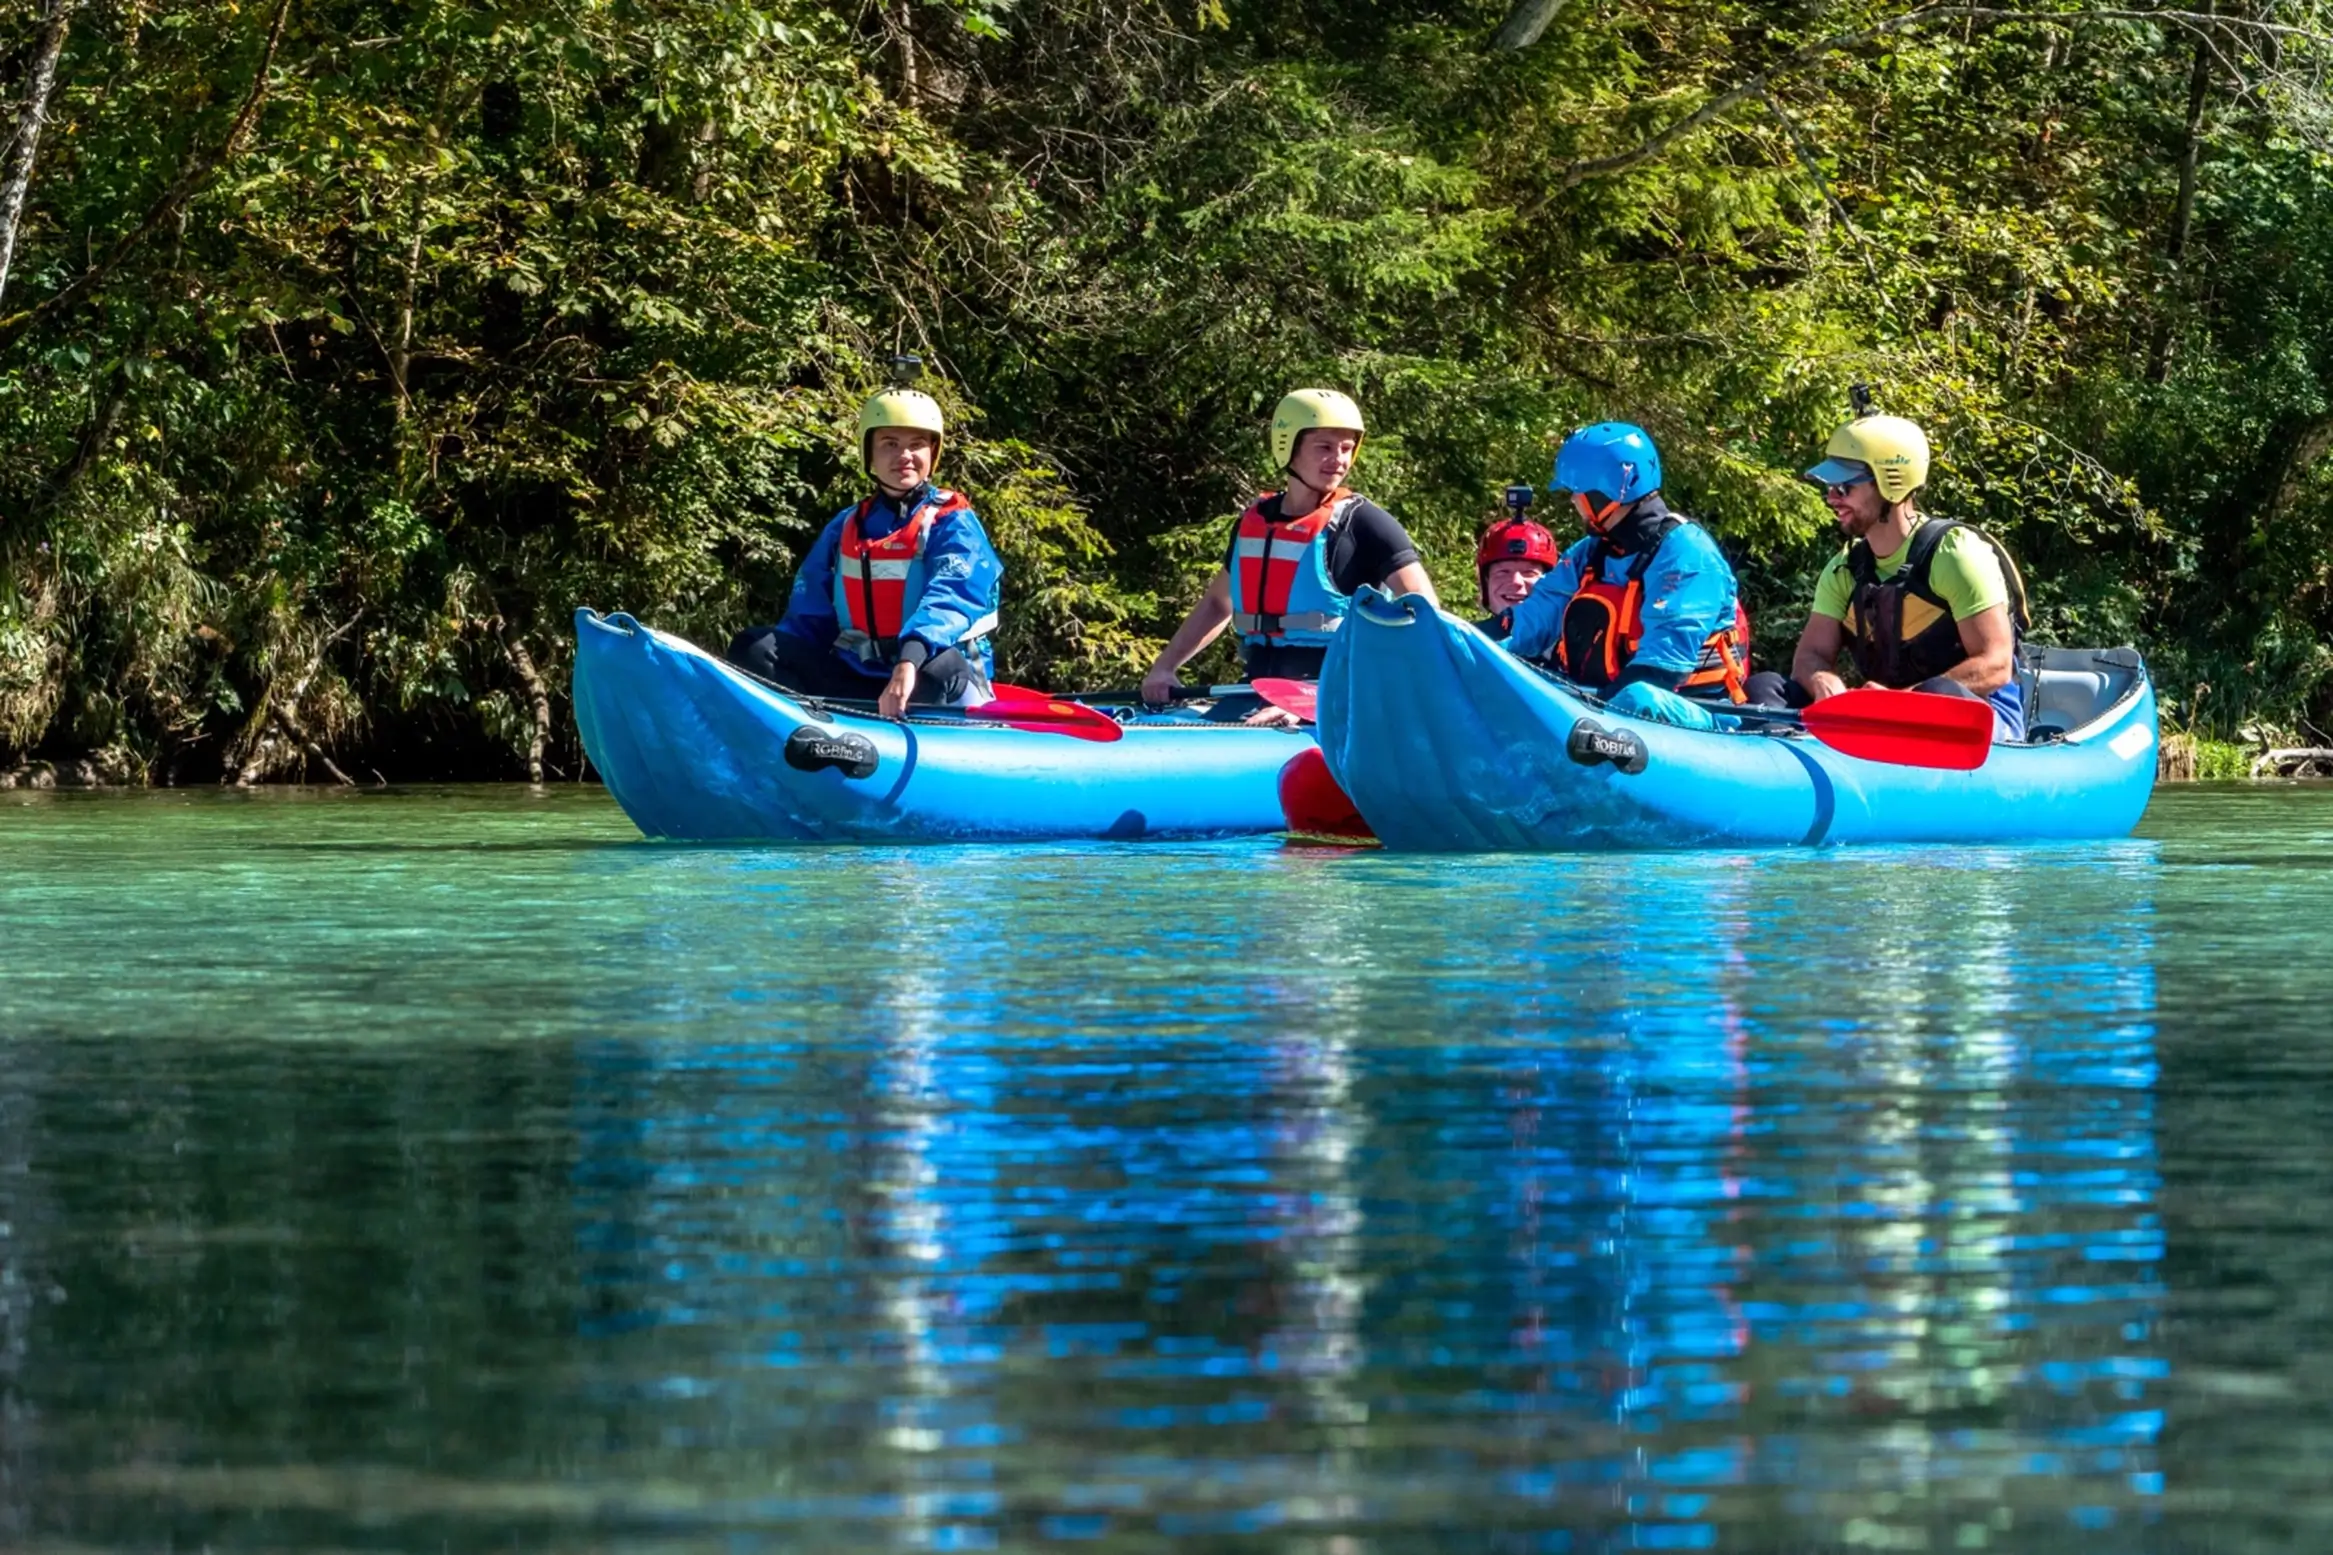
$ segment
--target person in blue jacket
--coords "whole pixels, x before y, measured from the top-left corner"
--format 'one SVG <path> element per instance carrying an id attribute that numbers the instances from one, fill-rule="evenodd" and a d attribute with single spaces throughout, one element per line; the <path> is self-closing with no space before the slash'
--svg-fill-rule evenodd
<path id="1" fill-rule="evenodd" d="M 1716 727 L 1710 704 L 1741 703 L 1748 674 L 1748 627 L 1730 564 L 1706 530 L 1668 507 L 1660 494 L 1661 467 L 1650 435 L 1632 424 L 1607 422 L 1579 429 L 1561 446 L 1549 490 L 1568 493 L 1588 531 L 1514 609 L 1507 646 L 1520 656 L 1545 662 L 1622 712 L 1691 727 Z"/>
<path id="2" fill-rule="evenodd" d="M 1003 567 L 978 517 L 965 497 L 932 481 L 946 428 L 940 406 L 926 393 L 899 384 L 872 395 L 859 415 L 862 458 L 876 490 L 829 522 L 800 564 L 782 620 L 738 634 L 727 658 L 759 677 L 809 696 L 876 698 L 881 715 L 896 718 L 909 703 L 970 705 L 991 699 L 993 648 Z"/>

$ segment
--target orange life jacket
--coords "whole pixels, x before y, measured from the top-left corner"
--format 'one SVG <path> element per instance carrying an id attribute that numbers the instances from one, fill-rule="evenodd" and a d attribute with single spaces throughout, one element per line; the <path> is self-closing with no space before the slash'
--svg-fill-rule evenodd
<path id="1" fill-rule="evenodd" d="M 1619 557 L 1600 543 L 1592 550 L 1577 591 L 1566 606 L 1555 659 L 1569 679 L 1595 690 L 1614 687 L 1640 646 L 1644 635 L 1642 612 L 1645 591 L 1643 579 L 1668 532 L 1667 528 L 1634 561 L 1622 579 L 1606 577 L 1606 565 Z M 1697 664 L 1676 688 L 1685 695 L 1709 695 L 1720 690 L 1731 703 L 1745 702 L 1749 664 L 1750 620 L 1737 595 L 1735 620 L 1706 638 Z"/>
<path id="2" fill-rule="evenodd" d="M 932 526 L 938 519 L 970 507 L 965 497 L 951 490 L 938 489 L 935 500 L 923 506 L 906 524 L 878 539 L 865 539 L 860 526 L 874 508 L 875 498 L 869 496 L 845 519 L 839 538 L 835 605 L 842 624 L 836 646 L 864 660 L 895 661 L 902 626 L 922 598 L 924 579 L 922 559 Z"/>
<path id="3" fill-rule="evenodd" d="M 1326 645 L 1341 622 L 1349 601 L 1335 590 L 1322 546 L 1327 532 L 1356 499 L 1351 491 L 1340 487 L 1326 494 L 1316 508 L 1302 518 L 1275 522 L 1265 517 L 1263 497 L 1242 514 L 1235 531 L 1231 585 L 1234 628 L 1247 643 Z"/>

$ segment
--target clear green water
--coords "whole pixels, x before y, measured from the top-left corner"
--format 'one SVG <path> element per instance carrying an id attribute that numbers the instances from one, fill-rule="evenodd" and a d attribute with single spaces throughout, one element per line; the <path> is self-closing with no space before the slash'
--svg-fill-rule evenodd
<path id="1" fill-rule="evenodd" d="M 1419 861 L 1241 845 L 737 852 L 648 848 L 596 791 L 0 797 L 0 1548 L 289 1550 L 1079 1548 L 1135 1550 L 2310 1550 L 2333 1548 L 2333 918 L 2333 793 L 2198 789 L 2163 793 L 2140 840 L 2083 849 Z"/>

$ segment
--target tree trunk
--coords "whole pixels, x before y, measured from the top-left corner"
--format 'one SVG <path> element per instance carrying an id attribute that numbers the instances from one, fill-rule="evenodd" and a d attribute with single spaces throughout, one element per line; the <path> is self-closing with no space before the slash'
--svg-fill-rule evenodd
<path id="1" fill-rule="evenodd" d="M 39 134 L 44 124 L 74 0 L 48 0 L 47 11 L 27 78 L 26 91 L 4 177 L 0 177 L 0 294 L 4 294 L 34 166 Z"/>
<path id="2" fill-rule="evenodd" d="M 1515 4 L 1492 41 L 1492 48 L 1509 51 L 1526 49 L 1538 42 L 1548 28 L 1569 5 L 1570 0 L 1515 0 Z"/>
<path id="3" fill-rule="evenodd" d="M 547 690 L 520 633 L 506 619 L 502 624 L 501 639 L 509 660 L 528 695 L 532 706 L 533 727 L 528 754 L 528 767 L 531 783 L 540 784 L 544 781 L 544 760 L 552 726 L 551 706 Z"/>
<path id="4" fill-rule="evenodd" d="M 900 61 L 900 87 L 903 100 L 913 107 L 920 100 L 920 77 L 909 0 L 897 0 L 894 9 L 893 27 L 897 35 Z"/>
<path id="5" fill-rule="evenodd" d="M 2251 635 L 2272 611 L 2255 579 L 2267 537 L 2286 535 L 2291 512 L 2307 488 L 2311 472 L 2333 449 L 2333 414 L 2310 418 L 2271 440 L 2263 464 L 2270 479 L 2250 488 L 2256 500 L 2229 499 L 2216 506 L 2204 537 L 2206 555 L 2212 556 L 2217 598 L 2241 633 Z M 2263 484 L 2268 494 L 2263 502 L 2256 497 Z"/>
<path id="6" fill-rule="evenodd" d="M 2172 220 L 2166 241 L 2166 257 L 2175 281 L 2191 236 L 2203 138 L 2202 122 L 2212 78 L 2212 40 L 2207 36 L 2197 36 L 2190 78 L 2178 191 Z M 2172 326 L 2167 316 L 2158 320 L 2149 355 L 2147 381 L 2159 385 L 2168 378 Z M 2166 306 L 2173 300 L 2167 296 L 2163 300 Z"/>
<path id="7" fill-rule="evenodd" d="M 393 420 L 402 427 L 411 414 L 410 374 L 419 272 L 424 244 L 424 201 L 418 183 L 410 201 L 412 230 L 405 260 L 395 343 L 388 354 L 395 403 L 393 409 Z"/>
<path id="8" fill-rule="evenodd" d="M 2275 532 L 2298 500 L 2313 467 L 2333 449 L 2333 417 L 2318 417 L 2305 424 L 2290 440 L 2271 497 L 2255 528 L 2255 533 Z"/>

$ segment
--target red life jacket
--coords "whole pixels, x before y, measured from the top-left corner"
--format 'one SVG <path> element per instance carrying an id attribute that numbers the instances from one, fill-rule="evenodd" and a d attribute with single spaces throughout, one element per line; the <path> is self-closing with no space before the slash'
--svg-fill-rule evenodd
<path id="1" fill-rule="evenodd" d="M 1235 530 L 1232 576 L 1233 628 L 1249 641 L 1325 645 L 1342 620 L 1346 601 L 1335 593 L 1327 575 L 1326 558 L 1317 550 L 1326 532 L 1356 499 L 1351 491 L 1339 487 L 1326 494 L 1312 512 L 1296 520 L 1270 521 L 1263 510 L 1269 494 L 1244 511 Z"/>
<path id="2" fill-rule="evenodd" d="M 1606 577 L 1606 564 L 1619 558 L 1600 543 L 1592 550 L 1576 593 L 1567 605 L 1555 659 L 1569 679 L 1592 689 L 1606 689 L 1617 683 L 1643 641 L 1643 577 L 1668 534 L 1666 530 L 1634 560 L 1623 578 Z M 1728 701 L 1744 703 L 1749 669 L 1750 620 L 1737 595 L 1735 620 L 1706 638 L 1698 663 L 1676 688 L 1687 696 L 1721 690 Z"/>
<path id="3" fill-rule="evenodd" d="M 920 601 L 924 584 L 922 560 L 930 532 L 937 519 L 970 507 L 965 498 L 952 490 L 938 489 L 934 498 L 898 529 L 878 539 L 864 539 L 860 526 L 874 508 L 876 498 L 867 498 L 845 519 L 839 538 L 835 601 L 842 625 L 836 646 L 863 659 L 895 660 L 901 627 Z"/>

